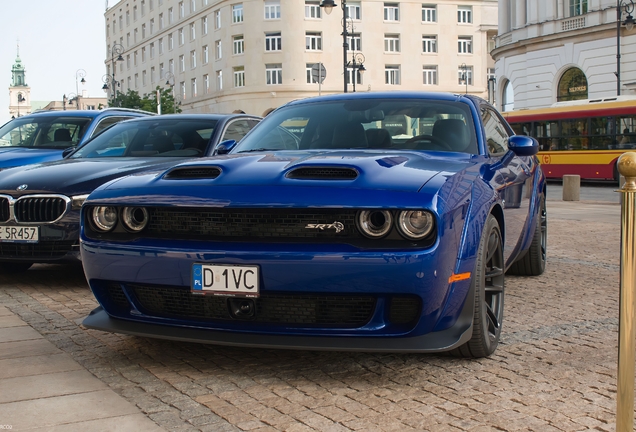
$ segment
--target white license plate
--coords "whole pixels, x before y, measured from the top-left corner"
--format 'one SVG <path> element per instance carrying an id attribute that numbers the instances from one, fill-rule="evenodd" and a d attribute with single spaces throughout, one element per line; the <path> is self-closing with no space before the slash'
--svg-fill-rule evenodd
<path id="1" fill-rule="evenodd" d="M 35 226 L 0 226 L 0 242 L 29 243 L 37 243 L 39 240 L 39 227 Z"/>
<path id="2" fill-rule="evenodd" d="M 200 293 L 209 293 L 219 295 L 255 297 L 259 296 L 259 266 L 225 265 L 192 264 L 192 291 Z"/>

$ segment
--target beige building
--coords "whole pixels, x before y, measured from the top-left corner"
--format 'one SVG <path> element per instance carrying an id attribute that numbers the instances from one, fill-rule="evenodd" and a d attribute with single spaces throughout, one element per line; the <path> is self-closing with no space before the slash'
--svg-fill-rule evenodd
<path id="1" fill-rule="evenodd" d="M 107 73 L 105 80 L 111 96 L 113 88 L 118 92 L 137 91 L 143 96 L 169 83 L 184 112 L 231 112 L 239 109 L 251 114 L 261 115 L 291 100 L 329 93 L 341 93 L 344 89 L 343 26 L 341 1 L 328 16 L 318 0 L 123 0 L 106 11 Z M 347 72 L 349 90 L 361 91 L 416 90 L 466 92 L 488 97 L 488 79 L 494 76 L 494 62 L 489 55 L 497 32 L 497 0 L 415 1 L 348 0 L 346 4 L 349 18 L 345 21 L 348 35 Z M 322 63 L 327 73 L 321 85 L 312 74 L 312 65 Z M 359 73 L 360 59 L 366 72 Z"/>
<path id="2" fill-rule="evenodd" d="M 634 3 L 629 0 L 620 1 L 620 26 L 616 0 L 538 0 L 531 2 L 524 0 L 499 0 L 499 34 L 497 38 L 497 47 L 492 53 L 496 63 L 497 89 L 502 96 L 498 108 L 503 110 L 539 108 L 549 106 L 555 103 L 581 99 L 601 99 L 610 97 L 636 95 L 636 30 L 624 24 L 634 11 Z"/>

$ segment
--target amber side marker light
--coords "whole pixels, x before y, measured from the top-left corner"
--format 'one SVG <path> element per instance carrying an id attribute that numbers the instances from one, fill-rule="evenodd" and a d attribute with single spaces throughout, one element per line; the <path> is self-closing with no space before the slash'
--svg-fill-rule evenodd
<path id="1" fill-rule="evenodd" d="M 471 275 L 470 271 L 466 273 L 456 274 L 451 275 L 449 278 L 449 283 L 452 283 L 468 279 L 470 279 Z"/>

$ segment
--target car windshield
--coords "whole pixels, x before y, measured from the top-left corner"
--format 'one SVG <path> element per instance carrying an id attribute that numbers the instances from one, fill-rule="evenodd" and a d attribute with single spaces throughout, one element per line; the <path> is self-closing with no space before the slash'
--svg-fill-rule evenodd
<path id="1" fill-rule="evenodd" d="M 271 113 L 231 153 L 267 150 L 353 149 L 429 150 L 461 152 L 474 154 L 478 152 L 473 119 L 468 103 L 441 100 L 411 99 L 365 98 L 361 99 L 328 101 L 286 106 Z"/>
<path id="2" fill-rule="evenodd" d="M 92 119 L 88 117 L 72 117 L 60 115 L 59 117 L 43 116 L 39 117 L 36 115 L 27 117 L 13 119 L 0 128 L 0 147 L 19 147 L 38 148 L 63 149 L 77 145 L 84 135 Z"/>
<path id="3" fill-rule="evenodd" d="M 205 155 L 209 142 L 218 121 L 210 120 L 167 119 L 163 118 L 150 121 L 128 121 L 116 124 L 98 135 L 71 155 L 70 158 L 126 157 L 193 157 Z"/>

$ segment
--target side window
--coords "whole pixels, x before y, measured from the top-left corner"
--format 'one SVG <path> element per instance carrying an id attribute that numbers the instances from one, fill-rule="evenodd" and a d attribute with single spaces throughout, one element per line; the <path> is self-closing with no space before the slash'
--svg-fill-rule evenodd
<path id="1" fill-rule="evenodd" d="M 485 132 L 487 145 L 489 154 L 495 156 L 500 156 L 504 154 L 508 151 L 508 143 L 509 135 L 506 127 L 500 120 L 495 112 L 488 108 L 481 107 L 481 115 Z"/>
<path id="2" fill-rule="evenodd" d="M 229 125 L 226 129 L 221 139 L 221 142 L 227 140 L 234 140 L 238 143 L 249 131 L 253 126 L 246 120 L 236 120 Z"/>
<path id="3" fill-rule="evenodd" d="M 134 117 L 118 116 L 111 116 L 113 117 L 108 117 L 101 120 L 97 125 L 94 130 L 92 136 L 96 135 L 103 130 L 114 124 L 124 120 L 128 120 Z"/>

